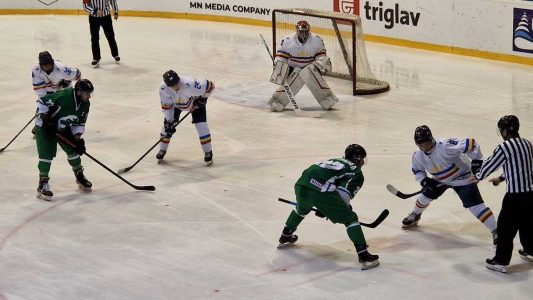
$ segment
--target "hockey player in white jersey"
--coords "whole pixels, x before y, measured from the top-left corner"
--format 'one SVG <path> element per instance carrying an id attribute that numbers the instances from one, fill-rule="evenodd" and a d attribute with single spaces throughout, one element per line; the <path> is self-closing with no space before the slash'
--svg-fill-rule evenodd
<path id="1" fill-rule="evenodd" d="M 402 221 L 404 230 L 417 225 L 423 212 L 431 202 L 439 197 L 450 187 L 456 192 L 466 208 L 489 229 L 493 236 L 493 242 L 496 243 L 497 236 L 496 231 L 496 220 L 490 208 L 485 205 L 477 186 L 470 178 L 472 174 L 470 165 L 474 168 L 482 163 L 482 154 L 478 143 L 472 138 L 461 139 L 455 138 L 435 140 L 428 126 L 424 125 L 416 128 L 414 135 L 414 139 L 419 149 L 412 155 L 412 171 L 416 179 L 423 188 L 423 192 L 419 195 L 412 212 Z M 427 172 L 431 174 L 429 178 Z"/>
<path id="2" fill-rule="evenodd" d="M 273 83 L 280 85 L 268 102 L 273 112 L 281 112 L 289 102 L 289 100 L 283 88 L 282 84 L 288 84 L 295 96 L 300 90 L 305 83 L 313 95 L 324 110 L 328 110 L 332 108 L 338 100 L 329 87 L 322 75 L 331 72 L 331 61 L 326 55 L 326 50 L 322 38 L 310 32 L 310 26 L 307 21 L 303 20 L 296 23 L 296 32 L 286 37 L 282 40 L 279 48 L 276 53 L 275 64 L 270 80 Z"/>
<path id="3" fill-rule="evenodd" d="M 32 68 L 32 82 L 34 90 L 38 100 L 45 95 L 53 93 L 61 89 L 71 86 L 71 81 L 78 80 L 81 78 L 81 72 L 76 68 L 71 68 L 64 65 L 61 61 L 53 59 L 51 54 L 48 51 L 44 51 L 39 53 L 38 57 L 39 63 Z"/>
<path id="4" fill-rule="evenodd" d="M 180 76 L 173 70 L 169 70 L 163 74 L 163 81 L 160 86 L 159 92 L 164 121 L 161 133 L 160 151 L 156 156 L 157 160 L 162 160 L 166 154 L 171 137 L 176 131 L 174 123 L 178 121 L 182 111 L 191 111 L 192 119 L 192 123 L 195 125 L 204 154 L 204 161 L 208 166 L 212 164 L 213 160 L 213 156 L 210 131 L 207 123 L 206 108 L 207 99 L 213 92 L 215 87 L 213 83 L 206 79 L 199 81 L 192 77 Z"/>

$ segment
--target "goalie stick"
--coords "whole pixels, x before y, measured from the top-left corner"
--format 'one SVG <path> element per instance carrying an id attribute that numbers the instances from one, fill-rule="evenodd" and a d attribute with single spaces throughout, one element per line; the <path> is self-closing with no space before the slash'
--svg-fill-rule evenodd
<path id="1" fill-rule="evenodd" d="M 394 195 L 402 199 L 407 199 L 411 197 L 419 194 L 423 192 L 425 190 L 423 189 L 421 190 L 413 193 L 407 194 L 401 192 L 393 186 L 391 184 L 387 184 L 386 187 L 387 190 Z"/>
<path id="2" fill-rule="evenodd" d="M 284 78 L 283 84 L 284 85 L 282 85 L 287 96 L 294 108 L 295 114 L 298 116 L 303 117 L 307 117 L 320 118 L 322 114 L 322 112 L 318 111 L 305 111 L 301 110 L 297 103 L 296 103 L 294 95 L 291 90 L 289 85 L 286 82 Z M 266 49 L 274 65 L 275 62 L 274 58 L 262 34 L 260 34 L 260 35 L 262 42 Z"/>
<path id="3" fill-rule="evenodd" d="M 371 223 L 367 223 L 359 222 L 360 225 L 363 226 L 371 228 L 375 228 L 379 225 L 387 218 L 389 214 L 389 210 L 388 209 L 384 209 L 380 214 L 376 219 L 376 220 Z M 287 200 L 282 198 L 278 198 L 278 201 L 290 204 L 296 206 L 296 203 L 292 201 Z M 316 208 L 312 208 L 312 211 L 317 211 Z"/>

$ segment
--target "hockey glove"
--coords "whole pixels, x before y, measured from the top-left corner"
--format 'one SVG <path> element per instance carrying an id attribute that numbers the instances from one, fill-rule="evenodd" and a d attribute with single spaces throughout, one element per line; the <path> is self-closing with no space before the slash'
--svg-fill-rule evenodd
<path id="1" fill-rule="evenodd" d="M 85 142 L 83 138 L 79 138 L 81 139 L 75 139 L 73 143 L 74 143 L 75 147 L 74 148 L 74 152 L 78 154 L 79 155 L 83 155 L 85 152 L 86 151 Z"/>
<path id="2" fill-rule="evenodd" d="M 427 188 L 435 188 L 440 184 L 439 181 L 436 180 L 432 178 L 426 177 L 420 183 L 422 187 Z"/>
<path id="3" fill-rule="evenodd" d="M 315 213 L 316 216 L 321 218 L 325 218 L 326 216 L 317 209 Z"/>
<path id="4" fill-rule="evenodd" d="M 45 113 L 47 114 L 40 114 L 40 117 L 42 121 L 42 128 L 45 133 L 50 134 L 54 135 L 57 130 L 56 124 L 55 120 L 51 117 L 49 113 Z"/>
<path id="5" fill-rule="evenodd" d="M 474 175 L 478 173 L 480 170 L 483 163 L 483 160 L 472 160 L 471 163 L 471 170 Z"/>
<path id="6" fill-rule="evenodd" d="M 173 133 L 177 132 L 175 127 L 174 122 L 170 122 L 165 120 L 164 123 L 164 128 L 166 135 L 165 137 L 168 138 L 172 137 Z"/>
<path id="7" fill-rule="evenodd" d="M 57 86 L 60 88 L 65 88 L 69 86 L 70 86 L 71 82 L 72 81 L 68 81 L 63 79 L 62 80 L 58 82 Z"/>

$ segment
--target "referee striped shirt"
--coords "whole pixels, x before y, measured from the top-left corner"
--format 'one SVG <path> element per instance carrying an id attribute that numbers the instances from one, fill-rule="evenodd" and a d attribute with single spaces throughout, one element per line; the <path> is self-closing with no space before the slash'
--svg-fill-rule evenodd
<path id="1" fill-rule="evenodd" d="M 501 166 L 503 166 L 503 176 L 507 182 L 506 193 L 523 193 L 533 191 L 533 147 L 531 142 L 523 138 L 517 137 L 506 140 L 495 149 L 493 154 L 485 161 L 484 161 L 480 170 L 476 175 L 477 180 L 481 180 L 485 178 L 495 171 Z"/>
<path id="2" fill-rule="evenodd" d="M 83 4 L 84 10 L 88 12 L 90 16 L 96 17 L 96 10 L 102 10 L 103 12 L 103 16 L 107 16 L 111 14 L 110 5 L 111 3 L 112 9 L 115 13 L 118 13 L 118 6 L 116 0 L 94 0 L 86 1 L 84 0 Z"/>

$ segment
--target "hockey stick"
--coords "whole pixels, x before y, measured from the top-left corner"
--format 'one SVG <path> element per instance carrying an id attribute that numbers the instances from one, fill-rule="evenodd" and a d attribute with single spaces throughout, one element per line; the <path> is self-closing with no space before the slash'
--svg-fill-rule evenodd
<path id="1" fill-rule="evenodd" d="M 289 85 L 286 83 L 285 78 L 282 85 L 286 94 L 288 98 L 292 104 L 296 115 L 302 117 L 307 117 L 320 118 L 322 114 L 322 112 L 318 111 L 305 111 L 301 110 L 297 103 L 296 103 L 294 95 L 291 90 Z M 275 61 L 273 56 L 262 34 L 260 34 L 260 35 L 262 42 L 266 49 L 272 61 L 273 65 L 275 65 Z"/>
<path id="2" fill-rule="evenodd" d="M 367 223 L 359 222 L 360 225 L 363 226 L 371 228 L 375 228 L 379 225 L 387 218 L 389 214 L 389 210 L 388 209 L 384 209 L 380 214 L 376 219 L 376 220 L 371 223 Z M 278 201 L 290 204 L 296 206 L 296 203 L 292 201 L 287 200 L 280 198 L 278 198 Z M 317 211 L 316 208 L 312 208 L 312 211 Z"/>
<path id="3" fill-rule="evenodd" d="M 152 186 L 138 186 L 133 184 L 122 177 L 109 168 L 104 164 L 99 161 L 95 158 L 86 152 L 84 152 L 85 155 L 114 175 L 127 184 L 136 190 L 154 191 L 156 187 Z M 75 145 L 69 140 L 63 136 L 57 133 L 56 132 L 56 136 L 66 144 L 71 147 L 75 149 Z"/>
<path id="4" fill-rule="evenodd" d="M 402 199 L 407 199 L 411 197 L 419 194 L 423 192 L 425 190 L 423 189 L 421 190 L 413 193 L 407 194 L 405 194 L 401 192 L 393 186 L 391 184 L 387 184 L 386 187 L 387 190 L 394 195 Z"/>
<path id="5" fill-rule="evenodd" d="M 30 120 L 17 134 L 6 146 L 0 149 L 0 153 L 2 152 L 16 139 L 26 128 L 36 117 L 38 115 L 34 115 Z"/>
<path id="6" fill-rule="evenodd" d="M 148 150 L 132 165 L 128 167 L 121 169 L 120 169 L 117 171 L 119 174 L 124 173 L 129 171 L 134 167 L 147 155 L 164 139 L 162 138 L 161 138 Z M 176 127 L 192 112 L 190 111 L 178 121 L 174 124 L 174 127 Z"/>

